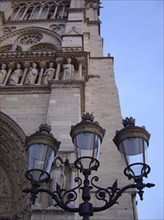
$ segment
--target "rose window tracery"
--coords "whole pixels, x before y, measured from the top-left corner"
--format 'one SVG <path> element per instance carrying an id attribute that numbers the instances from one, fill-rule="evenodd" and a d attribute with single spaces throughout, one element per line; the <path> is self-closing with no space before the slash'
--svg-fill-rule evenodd
<path id="1" fill-rule="evenodd" d="M 44 37 L 40 34 L 27 34 L 29 35 L 24 35 L 18 38 L 18 43 L 26 45 L 34 44 L 40 41 L 42 41 L 40 40 Z"/>

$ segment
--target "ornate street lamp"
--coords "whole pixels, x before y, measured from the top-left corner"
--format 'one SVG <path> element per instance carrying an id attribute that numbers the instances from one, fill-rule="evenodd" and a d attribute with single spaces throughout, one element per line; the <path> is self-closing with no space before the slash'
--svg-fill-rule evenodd
<path id="1" fill-rule="evenodd" d="M 51 131 L 51 127 L 46 124 L 43 125 L 41 124 L 38 131 L 31 135 L 31 136 L 27 137 L 25 145 L 28 157 L 28 170 L 25 174 L 26 178 L 31 181 L 32 185 L 33 191 L 31 195 L 31 199 L 33 203 L 37 197 L 36 193 L 39 186 L 40 188 L 40 183 L 46 182 L 50 180 L 50 171 L 54 158 L 55 157 L 61 143 L 57 141 L 50 132 Z"/>
<path id="2" fill-rule="evenodd" d="M 87 113 L 82 116 L 82 121 L 74 126 L 71 127 L 70 136 L 72 137 L 72 141 L 75 147 L 75 151 L 77 159 L 76 159 L 75 163 L 75 167 L 79 169 L 81 172 L 91 174 L 92 169 L 93 170 L 97 170 L 98 166 L 99 168 L 99 163 L 98 158 L 102 141 L 106 130 L 101 127 L 100 127 L 98 122 L 94 122 L 94 116 L 91 114 Z"/>
<path id="3" fill-rule="evenodd" d="M 135 126 L 135 120 L 132 118 L 126 118 L 123 122 L 124 128 L 117 132 L 113 140 L 119 150 L 123 156 L 127 167 L 125 168 L 124 173 L 129 179 L 134 178 L 134 183 L 128 185 L 118 189 L 117 180 L 111 187 L 103 188 L 94 183 L 100 179 L 96 176 L 94 176 L 89 179 L 92 171 L 98 169 L 99 165 L 98 156 L 100 151 L 100 147 L 105 133 L 105 130 L 96 122 L 94 122 L 94 116 L 88 113 L 83 115 L 81 122 L 71 127 L 70 135 L 71 135 L 73 144 L 75 145 L 75 152 L 77 158 L 74 163 L 75 167 L 84 175 L 84 181 L 79 177 L 74 178 L 77 183 L 75 188 L 67 190 L 61 188 L 57 182 L 56 191 L 52 191 L 40 187 L 40 182 L 45 182 L 49 180 L 49 173 L 52 163 L 52 159 L 55 155 L 60 144 L 54 137 L 50 136 L 50 130 L 44 130 L 45 140 L 50 137 L 50 142 L 44 141 L 43 140 L 43 130 L 40 129 L 39 136 L 37 132 L 29 137 L 26 144 L 29 155 L 29 171 L 26 172 L 26 177 L 32 182 L 32 188 L 23 190 L 25 193 L 31 193 L 32 201 L 34 205 L 38 192 L 46 192 L 55 200 L 57 205 L 67 211 L 72 212 L 78 212 L 80 216 L 83 216 L 83 220 L 87 220 L 96 212 L 106 210 L 116 204 L 118 199 L 126 190 L 131 188 L 136 189 L 142 201 L 143 198 L 143 189 L 146 187 L 150 188 L 156 185 L 151 183 L 143 184 L 143 177 L 147 177 L 147 175 L 150 171 L 150 167 L 146 163 L 145 152 L 148 146 L 150 135 L 144 127 Z M 73 207 L 69 203 L 76 200 L 78 196 L 76 192 L 78 188 L 82 191 L 82 198 L 83 202 L 77 207 Z M 102 202 L 102 206 L 95 206 L 90 202 L 91 198 L 91 193 L 95 195 L 96 199 Z M 42 138 L 37 138 L 38 136 Z M 52 152 L 54 152 L 53 157 Z"/>

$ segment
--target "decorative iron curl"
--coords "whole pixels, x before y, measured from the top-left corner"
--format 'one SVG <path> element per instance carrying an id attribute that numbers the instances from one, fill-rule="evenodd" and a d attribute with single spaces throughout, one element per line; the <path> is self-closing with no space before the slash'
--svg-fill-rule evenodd
<path id="1" fill-rule="evenodd" d="M 78 184 L 77 186 L 72 189 L 68 190 L 62 190 L 62 194 L 61 197 L 64 202 L 66 205 L 70 202 L 72 202 L 76 200 L 77 198 L 77 194 L 76 190 L 81 187 L 82 183 L 82 179 L 80 177 L 76 177 L 74 180 L 74 182 L 77 182 Z"/>
<path id="2" fill-rule="evenodd" d="M 91 184 L 94 188 L 98 189 L 95 193 L 95 197 L 99 200 L 105 202 L 105 204 L 109 203 L 108 204 L 112 202 L 113 197 L 118 193 L 119 193 L 119 190 L 121 189 L 117 188 L 117 179 L 112 186 L 113 187 L 103 188 L 98 186 L 93 182 L 95 181 L 96 183 L 99 179 L 99 177 L 95 176 L 94 177 L 93 176 L 91 180 Z M 116 202 L 114 202 L 113 205 L 115 204 L 119 204 Z"/>

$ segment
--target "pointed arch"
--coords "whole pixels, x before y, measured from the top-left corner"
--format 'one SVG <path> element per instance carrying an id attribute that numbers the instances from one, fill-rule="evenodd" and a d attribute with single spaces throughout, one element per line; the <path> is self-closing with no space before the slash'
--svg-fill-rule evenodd
<path id="1" fill-rule="evenodd" d="M 49 51 L 56 52 L 57 50 L 57 49 L 54 45 L 47 43 L 43 43 L 45 44 L 38 44 L 34 46 L 33 45 L 30 49 L 29 47 L 29 51 L 37 51 L 41 52 L 42 51 L 46 51 L 51 52 Z"/>

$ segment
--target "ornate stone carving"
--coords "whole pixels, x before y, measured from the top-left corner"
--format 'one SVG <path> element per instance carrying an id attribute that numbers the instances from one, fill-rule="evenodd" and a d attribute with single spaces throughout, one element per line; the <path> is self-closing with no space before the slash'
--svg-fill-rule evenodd
<path id="1" fill-rule="evenodd" d="M 39 42 L 41 39 L 42 35 L 39 34 L 41 33 L 47 35 L 54 38 L 54 45 L 58 48 L 59 48 L 61 41 L 61 37 L 53 31 L 45 28 L 37 27 L 26 27 L 28 28 L 23 28 L 10 33 L 9 34 L 2 37 L 1 38 L 2 43 L 3 41 L 13 37 L 17 37 L 20 36 L 20 38 L 18 38 L 18 43 L 28 44 L 33 41 L 37 42 L 38 38 L 35 39 L 35 35 L 38 36 L 39 36 Z M 31 37 L 27 38 L 25 37 L 30 35 Z M 33 38 L 34 35 L 34 40 Z M 21 43 L 20 41 L 21 39 Z"/>
<path id="2" fill-rule="evenodd" d="M 3 170 L 1 166 L 0 173 L 0 178 L 1 176 L 0 181 L 0 197 L 10 197 L 10 194 L 9 187 L 10 189 L 9 182 L 6 175 Z"/>
<path id="3" fill-rule="evenodd" d="M 4 36 L 10 33 L 15 30 L 16 30 L 16 27 L 14 26 L 9 27 L 11 26 L 7 27 L 5 27 L 1 30 L 3 31 L 3 36 Z"/>
<path id="4" fill-rule="evenodd" d="M 86 58 L 87 53 L 80 53 L 70 52 L 67 54 L 60 52 L 55 52 L 50 51 L 44 52 L 40 51 L 18 52 L 1 53 L 1 63 L 4 65 L 1 65 L 1 71 L 5 73 L 0 75 L 1 80 L 0 81 L 3 86 L 8 85 L 12 86 L 23 85 L 48 85 L 48 82 L 54 79 L 57 80 L 76 80 L 87 79 L 87 56 Z M 29 77 L 32 72 L 36 75 L 35 83 L 29 81 Z M 35 64 L 35 68 L 31 67 Z M 18 64 L 16 69 L 15 64 Z M 47 62 L 48 67 L 45 66 Z M 15 79 L 17 74 L 17 79 Z M 44 63 L 44 65 L 41 64 Z M 48 81 L 47 80 L 48 76 Z"/>
<path id="5" fill-rule="evenodd" d="M 40 40 L 44 37 L 42 35 L 37 33 L 38 34 L 30 34 L 21 36 L 18 38 L 18 42 L 21 44 L 27 45 L 32 44 L 34 44 L 40 41 L 42 41 Z"/>
<path id="6" fill-rule="evenodd" d="M 66 182 L 66 177 L 64 171 L 64 163 L 62 158 L 61 157 L 57 157 L 54 162 L 54 169 L 51 173 L 51 177 L 53 181 L 52 182 L 52 190 L 54 190 L 55 192 L 56 188 L 56 184 L 58 184 L 63 188 L 65 188 Z"/>
<path id="7" fill-rule="evenodd" d="M 65 28 L 65 24 L 53 24 L 49 26 L 51 27 L 50 28 L 54 31 L 58 33 L 59 31 L 61 33 Z"/>

